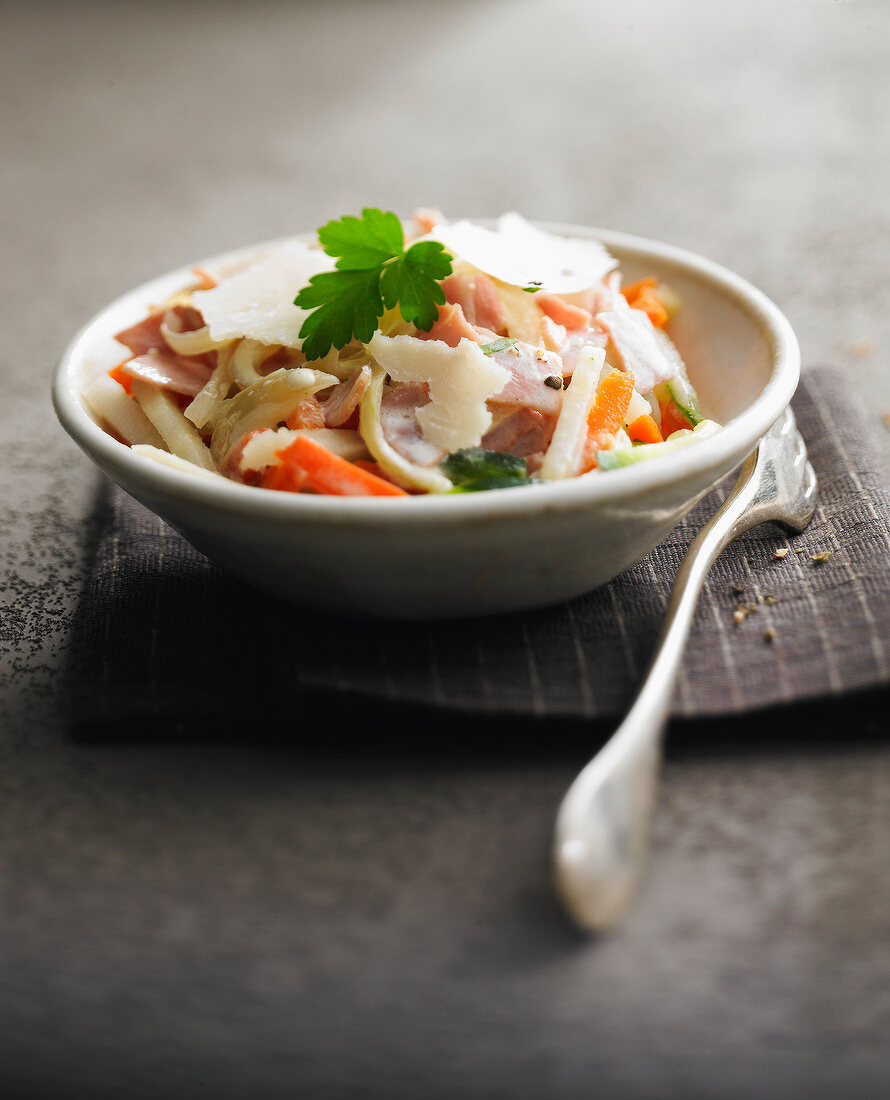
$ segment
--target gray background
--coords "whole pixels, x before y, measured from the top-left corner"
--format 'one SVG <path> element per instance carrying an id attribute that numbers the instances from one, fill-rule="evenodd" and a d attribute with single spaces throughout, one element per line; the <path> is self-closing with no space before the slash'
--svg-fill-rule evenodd
<path id="1" fill-rule="evenodd" d="M 589 944 L 567 930 L 548 897 L 545 855 L 553 809 L 587 748 L 584 732 L 538 751 L 535 732 L 415 730 L 409 750 L 377 759 L 373 745 L 388 732 L 369 719 L 366 747 L 347 753 L 318 751 L 331 731 L 293 724 L 296 746 L 80 746 L 67 736 L 62 676 L 99 478 L 54 422 L 47 392 L 53 361 L 72 332 L 112 296 L 162 271 L 233 246 L 312 227 L 368 203 L 401 211 L 431 203 L 458 217 L 518 208 L 529 217 L 614 227 L 688 247 L 732 267 L 766 290 L 791 317 L 808 363 L 837 362 L 865 395 L 886 456 L 890 258 L 889 7 L 883 3 L 568 2 L 61 4 L 0 3 L 0 291 L 3 461 L 0 470 L 0 555 L 6 580 L 0 629 L 0 1079 L 23 1095 L 227 1095 L 400 1096 L 832 1097 L 885 1095 L 890 1087 L 890 880 L 886 861 L 890 767 L 882 707 L 783 716 L 780 722 L 675 729 L 656 826 L 656 856 L 644 900 L 614 938 Z"/>

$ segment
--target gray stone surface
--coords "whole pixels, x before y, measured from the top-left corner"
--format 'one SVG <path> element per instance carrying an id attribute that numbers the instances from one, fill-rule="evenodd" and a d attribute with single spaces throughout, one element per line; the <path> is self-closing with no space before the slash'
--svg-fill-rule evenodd
<path id="1" fill-rule="evenodd" d="M 878 415 L 888 408 L 890 237 L 889 7 L 882 3 L 508 3 L 0 3 L 0 369 L 2 618 L 0 636 L 0 1078 L 15 1095 L 420 1096 L 817 1097 L 886 1095 L 890 1084 L 890 887 L 885 846 L 890 817 L 890 761 L 883 710 L 875 702 L 852 717 L 790 713 L 778 723 L 676 731 L 656 825 L 656 856 L 646 894 L 623 930 L 600 944 L 580 941 L 563 925 L 548 896 L 545 855 L 554 808 L 585 752 L 583 736 L 540 750 L 504 730 L 456 731 L 429 750 L 419 729 L 405 753 L 319 753 L 331 730 L 293 728 L 294 746 L 79 746 L 67 736 L 61 678 L 88 546 L 98 477 L 54 423 L 47 390 L 53 360 L 72 332 L 111 297 L 155 273 L 228 247 L 313 226 L 366 203 L 484 215 L 515 207 L 535 218 L 613 226 L 698 250 L 752 278 L 788 312 L 807 360 L 842 363 Z"/>

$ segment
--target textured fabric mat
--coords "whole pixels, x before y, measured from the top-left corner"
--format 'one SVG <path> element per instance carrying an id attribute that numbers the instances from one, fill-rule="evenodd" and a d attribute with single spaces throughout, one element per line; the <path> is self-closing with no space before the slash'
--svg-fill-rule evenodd
<path id="1" fill-rule="evenodd" d="M 732 478 L 707 498 L 646 559 L 599 590 L 552 609 L 491 618 L 427 624 L 344 620 L 284 606 L 223 574 L 166 525 L 114 487 L 81 612 L 71 684 L 74 725 L 83 728 L 190 722 L 255 725 L 257 718 L 293 723 L 311 699 L 332 714 L 370 705 L 416 704 L 488 715 L 610 717 L 625 710 L 646 667 L 679 563 L 689 543 L 731 486 Z M 713 567 L 698 607 L 673 705 L 675 716 L 715 716 L 879 686 L 890 681 L 890 495 L 885 474 L 862 432 L 862 418 L 841 374 L 822 368 L 806 373 L 793 405 L 820 483 L 819 507 L 808 531 L 794 539 L 770 524 L 734 542 Z"/>

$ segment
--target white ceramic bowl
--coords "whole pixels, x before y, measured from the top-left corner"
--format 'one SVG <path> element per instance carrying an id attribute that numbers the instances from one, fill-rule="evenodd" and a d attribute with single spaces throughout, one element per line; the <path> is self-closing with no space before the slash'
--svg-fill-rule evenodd
<path id="1" fill-rule="evenodd" d="M 247 582 L 293 602 L 329 609 L 403 618 L 449 617 L 499 612 L 554 603 L 593 589 L 645 556 L 711 486 L 743 460 L 787 405 L 799 379 L 799 349 L 789 322 L 767 297 L 732 272 L 686 251 L 617 232 L 548 224 L 550 231 L 599 238 L 619 260 L 626 281 L 653 273 L 669 282 L 684 303 L 669 330 L 686 361 L 706 415 L 726 425 L 714 436 L 662 459 L 564 482 L 472 494 L 366 499 L 289 494 L 193 476 L 142 457 L 108 435 L 94 420 L 80 397 L 85 381 L 121 360 L 121 348 L 111 337 L 192 279 L 187 267 L 147 282 L 109 305 L 82 329 L 63 352 L 54 381 L 54 404 L 64 428 L 107 475 L 175 528 L 199 550 Z M 268 243 L 202 262 L 211 267 L 268 247 Z"/>

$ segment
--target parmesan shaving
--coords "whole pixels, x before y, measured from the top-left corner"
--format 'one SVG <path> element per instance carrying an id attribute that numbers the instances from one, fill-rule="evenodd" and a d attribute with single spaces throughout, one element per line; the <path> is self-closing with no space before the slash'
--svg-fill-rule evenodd
<path id="1" fill-rule="evenodd" d="M 479 345 L 463 338 L 455 348 L 437 340 L 419 341 L 408 336 L 386 337 L 377 331 L 367 346 L 374 359 L 397 382 L 425 382 L 429 383 L 430 403 L 418 410 L 417 418 L 424 439 L 446 452 L 477 446 L 493 421 L 485 402 L 505 388 L 510 379 L 510 373 L 482 352 Z"/>
<path id="2" fill-rule="evenodd" d="M 241 451 L 240 468 L 242 473 L 251 470 L 259 471 L 279 462 L 278 453 L 288 447 L 300 436 L 307 436 L 333 453 L 349 461 L 369 457 L 369 452 L 358 431 L 340 428 L 292 429 L 285 428 L 258 430 L 249 439 Z"/>
<path id="3" fill-rule="evenodd" d="M 557 293 L 572 293 L 596 286 L 618 263 L 597 240 L 557 236 L 533 225 L 516 213 L 507 213 L 498 219 L 495 230 L 487 229 L 464 220 L 435 227 L 428 237 L 442 243 L 448 251 L 501 282 L 518 287 L 536 286 Z"/>
<path id="4" fill-rule="evenodd" d="M 314 274 L 334 269 L 334 261 L 322 251 L 310 248 L 301 241 L 290 241 L 271 252 L 265 259 L 222 281 L 213 289 L 193 292 L 192 303 L 201 313 L 208 327 L 211 339 L 217 342 L 246 337 L 268 345 L 282 345 L 298 348 L 303 344 L 298 334 L 309 313 L 294 306 L 294 299 Z"/>

